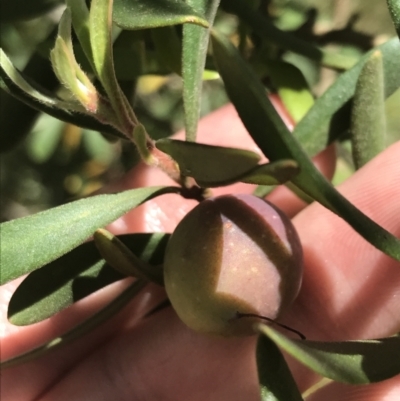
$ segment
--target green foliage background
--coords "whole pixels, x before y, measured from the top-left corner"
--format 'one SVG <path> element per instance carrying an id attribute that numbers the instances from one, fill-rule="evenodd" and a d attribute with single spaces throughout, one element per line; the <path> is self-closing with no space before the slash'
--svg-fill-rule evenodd
<path id="1" fill-rule="evenodd" d="M 5 150 L 1 158 L 0 190 L 2 195 L 1 221 L 5 221 L 47 209 L 91 193 L 106 183 L 120 176 L 138 161 L 136 150 L 131 143 L 111 143 L 100 134 L 87 130 L 76 129 L 49 116 L 32 112 L 29 108 L 12 99 L 2 91 L 0 117 L 0 149 Z M 350 2 L 331 0 L 322 2 L 315 0 L 276 0 L 265 2 L 277 26 L 286 30 L 300 30 L 300 37 L 310 39 L 310 15 L 315 9 L 316 15 L 312 29 L 319 34 L 312 37 L 316 44 L 334 47 L 341 46 L 344 53 L 356 56 L 373 44 L 394 35 L 395 31 L 384 1 L 372 2 L 359 0 Z M 138 85 L 134 100 L 136 112 L 140 120 L 155 139 L 168 136 L 183 126 L 182 82 L 178 75 L 171 75 L 152 49 L 147 51 L 145 68 L 140 60 L 140 45 L 131 45 L 128 63 L 124 44 L 135 36 L 145 36 L 141 31 L 125 32 L 117 42 L 114 49 L 117 74 L 126 93 L 132 93 L 133 86 Z M 0 43 L 15 65 L 37 79 L 41 76 L 45 87 L 54 88 L 57 82 L 45 57 L 53 44 L 54 32 L 63 1 L 53 0 L 42 1 L 31 10 L 27 9 L 25 1 L 20 8 L 16 1 L 2 0 Z M 220 80 L 204 81 L 201 103 L 201 115 L 205 115 L 228 101 Z M 400 122 L 397 115 L 400 104 L 400 91 L 396 91 L 386 103 L 388 143 L 400 138 Z M 303 71 L 318 95 L 334 80 L 334 72 L 325 69 L 313 68 L 308 64 Z M 224 33 L 233 36 L 237 35 L 238 21 L 231 15 L 221 12 L 216 17 L 216 27 Z M 338 164 L 338 170 L 334 182 L 338 182 L 351 173 L 349 155 L 345 145 Z M 331 43 L 328 37 L 334 37 L 338 38 L 345 43 Z M 350 28 L 345 27 L 352 18 L 356 19 Z M 47 12 L 37 16 L 36 9 Z"/>

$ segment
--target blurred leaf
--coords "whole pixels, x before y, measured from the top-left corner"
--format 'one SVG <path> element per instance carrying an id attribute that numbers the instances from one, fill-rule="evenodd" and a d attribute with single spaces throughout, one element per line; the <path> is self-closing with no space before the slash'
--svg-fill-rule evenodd
<path id="1" fill-rule="evenodd" d="M 285 62 L 268 60 L 265 64 L 273 85 L 277 88 L 277 91 L 289 114 L 296 123 L 300 121 L 312 106 L 314 103 L 314 99 L 306 81 L 300 70 L 293 65 Z"/>
<path id="2" fill-rule="evenodd" d="M 28 0 L 30 1 L 22 0 L 1 0 L 1 5 L 0 22 L 7 22 L 25 20 L 35 18 L 49 11 L 58 5 L 63 1 L 59 0 Z"/>
<path id="3" fill-rule="evenodd" d="M 5 283 L 42 266 L 56 259 L 74 248 L 94 233 L 96 229 L 107 225 L 135 207 L 148 200 L 166 193 L 176 193 L 180 189 L 176 187 L 150 187 L 130 190 L 115 194 L 100 195 L 80 200 L 39 213 L 0 224 L 2 239 L 2 247 L 1 284 Z"/>
<path id="4" fill-rule="evenodd" d="M 84 130 L 82 133 L 82 139 L 85 149 L 92 160 L 93 159 L 103 164 L 108 165 L 116 158 L 116 154 L 115 149 L 112 144 L 101 135 L 97 132 L 88 130 Z"/>
<path id="5" fill-rule="evenodd" d="M 94 67 L 96 74 L 105 90 L 107 94 L 113 109 L 118 118 L 122 132 L 124 132 L 129 138 L 134 125 L 138 123 L 136 117 L 120 87 L 116 78 L 114 66 L 112 46 L 112 18 L 113 0 L 92 0 L 89 15 L 89 24 L 90 40 Z"/>
<path id="6" fill-rule="evenodd" d="M 275 185 L 282 184 L 288 181 L 292 178 L 299 173 L 299 168 L 297 163 L 293 160 L 287 160 L 283 159 L 271 163 L 267 163 L 256 167 L 248 174 L 245 175 L 240 181 L 247 183 L 259 185 Z"/>
<path id="7" fill-rule="evenodd" d="M 300 173 L 292 179 L 292 183 L 314 199 L 347 221 L 359 234 L 376 247 L 395 259 L 400 261 L 400 240 L 367 217 L 362 212 L 349 202 L 337 191 L 333 187 L 316 168 L 295 138 L 288 130 L 284 123 L 268 98 L 264 88 L 251 68 L 246 64 L 232 44 L 227 40 L 213 33 L 213 52 L 217 67 L 224 82 L 226 90 L 246 128 L 258 146 L 270 161 L 274 161 L 282 159 L 294 159 L 299 165 Z"/>
<path id="8" fill-rule="evenodd" d="M 207 27 L 208 24 L 201 14 L 193 9 L 188 2 L 172 0 L 114 0 L 113 20 L 119 26 L 124 29 L 131 30 L 160 27 L 187 23 L 191 23 L 201 25 Z"/>
<path id="9" fill-rule="evenodd" d="M 183 26 L 182 53 L 183 98 L 185 113 L 185 135 L 187 141 L 196 141 L 197 128 L 200 112 L 201 91 L 203 74 L 208 47 L 210 30 L 202 27 L 187 24 Z M 210 26 L 212 26 L 220 0 L 187 0 L 186 2 L 196 10 L 204 15 Z"/>
<path id="10" fill-rule="evenodd" d="M 385 380 L 400 374 L 400 336 L 370 340 L 351 341 L 339 342 L 322 342 L 303 340 L 291 340 L 268 326 L 259 324 L 259 331 L 271 339 L 276 344 L 303 364 L 317 373 L 339 382 L 354 384 L 364 384 L 381 381 Z"/>
<path id="11" fill-rule="evenodd" d="M 400 39 L 400 2 L 397 0 L 387 0 L 388 8 L 394 24 L 396 30 L 399 37 Z"/>
<path id="12" fill-rule="evenodd" d="M 139 280 L 132 284 L 118 296 L 106 306 L 98 312 L 71 330 L 62 335 L 61 337 L 57 337 L 34 349 L 18 356 L 4 361 L 0 363 L 0 369 L 7 369 L 35 359 L 68 344 L 73 341 L 80 338 L 94 329 L 115 315 L 125 306 L 143 289 L 147 282 Z"/>
<path id="13" fill-rule="evenodd" d="M 103 259 L 98 251 L 94 242 L 90 241 L 79 246 L 68 253 L 28 275 L 15 291 L 8 306 L 8 318 L 13 325 L 27 325 L 39 322 L 57 313 L 83 298 L 116 281 L 126 277 L 115 270 Z M 118 237 L 128 249 L 145 262 L 161 265 L 169 234 L 131 234 Z"/>
<path id="14" fill-rule="evenodd" d="M 250 2 L 241 0 L 222 0 L 221 5 L 226 11 L 238 15 L 241 20 L 246 23 L 259 35 L 283 49 L 292 51 L 317 61 L 328 67 L 339 69 L 347 69 L 353 66 L 356 61 L 353 57 L 346 56 L 339 54 L 330 53 L 314 46 L 307 42 L 289 33 L 283 31 L 277 28 L 270 19 L 265 18 L 262 14 L 252 8 Z"/>
<path id="15" fill-rule="evenodd" d="M 0 81 L 0 87 L 5 90 L 0 91 L 0 151 L 4 152 L 9 150 L 19 143 L 29 132 L 39 114 L 37 110 L 32 108 L 9 94 L 7 88 L 8 84 L 2 83 L 9 78 L 5 78 L 5 70 L 2 65 L 8 61 L 2 58 L 6 55 L 2 52 L 1 56 Z M 49 90 L 53 90 L 59 85 L 58 81 L 53 72 L 50 62 L 34 52 L 24 70 L 24 73 L 37 82 L 37 84 Z"/>
<path id="16" fill-rule="evenodd" d="M 220 186 L 237 181 L 238 177 L 241 177 L 252 170 L 258 164 L 260 157 L 255 153 L 247 150 L 207 145 L 184 141 L 168 139 L 162 139 L 156 142 L 157 148 L 171 156 L 178 164 L 182 175 L 185 176 L 193 177 L 199 185 L 212 186 Z"/>
<path id="17" fill-rule="evenodd" d="M 400 110 L 400 88 L 395 93 L 386 100 L 385 105 L 385 109 L 387 125 L 387 146 L 388 146 L 400 140 L 400 119 L 398 115 L 398 110 Z"/>
<path id="18" fill-rule="evenodd" d="M 202 80 L 205 81 L 209 81 L 216 80 L 220 78 L 219 74 L 217 71 L 209 70 L 204 70 L 203 73 Z"/>
<path id="19" fill-rule="evenodd" d="M 254 189 L 253 194 L 253 195 L 261 198 L 264 198 L 272 192 L 277 187 L 274 185 L 259 185 Z"/>
<path id="20" fill-rule="evenodd" d="M 350 104 L 349 102 L 354 95 L 357 81 L 360 73 L 365 63 L 371 56 L 372 52 L 379 50 L 382 52 L 383 60 L 385 93 L 385 99 L 392 94 L 400 87 L 400 44 L 398 39 L 394 38 L 368 53 L 350 70 L 342 74 L 328 90 L 316 101 L 314 105 L 307 114 L 299 123 L 295 128 L 293 135 L 297 137 L 305 150 L 310 157 L 314 156 L 321 151 L 330 143 L 336 139 L 345 131 L 350 128 Z"/>
<path id="21" fill-rule="evenodd" d="M 40 86 L 30 79 L 26 77 L 13 66 L 4 52 L 0 48 L 0 88 L 4 90 L 22 102 L 37 110 L 42 111 L 54 117 L 78 126 L 112 134 L 126 139 L 122 134 L 113 127 L 107 124 L 103 124 L 93 117 L 86 114 L 85 109 L 77 103 L 64 101 L 44 91 Z"/>
<path id="22" fill-rule="evenodd" d="M 256 354 L 259 380 L 261 389 L 261 401 L 303 401 L 302 397 L 293 378 L 289 368 L 282 354 L 276 345 L 268 338 L 262 335 L 259 335 Z"/>
<path id="23" fill-rule="evenodd" d="M 376 156 L 385 149 L 386 139 L 386 125 L 383 70 L 382 59 L 382 53 L 377 49 L 365 63 L 358 78 L 355 91 L 352 108 L 351 131 L 353 158 L 356 168 L 360 168 Z"/>
<path id="24" fill-rule="evenodd" d="M 171 72 L 175 72 L 176 74 L 181 75 L 181 69 L 182 47 L 181 42 L 174 27 L 172 26 L 165 27 L 155 28 L 151 30 L 152 37 L 155 48 L 160 64 L 168 68 Z"/>
<path id="25" fill-rule="evenodd" d="M 44 163 L 52 157 L 60 141 L 64 125 L 63 122 L 46 114 L 41 114 L 36 124 L 27 139 L 26 144 L 27 152 L 33 161 L 38 164 Z"/>

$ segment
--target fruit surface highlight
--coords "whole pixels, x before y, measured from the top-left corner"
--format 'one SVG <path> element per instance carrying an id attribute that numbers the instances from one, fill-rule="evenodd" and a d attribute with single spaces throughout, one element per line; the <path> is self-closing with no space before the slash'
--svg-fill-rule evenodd
<path id="1" fill-rule="evenodd" d="M 254 335 L 253 325 L 259 319 L 255 317 L 238 317 L 244 314 L 254 314 L 276 320 L 294 300 L 300 289 L 303 266 L 301 243 L 293 225 L 287 216 L 277 208 L 266 201 L 251 195 L 227 195 L 204 200 L 183 218 L 172 235 L 167 247 L 164 263 L 164 278 L 166 290 L 172 305 L 180 318 L 185 324 L 196 331 L 227 336 L 234 335 Z"/>

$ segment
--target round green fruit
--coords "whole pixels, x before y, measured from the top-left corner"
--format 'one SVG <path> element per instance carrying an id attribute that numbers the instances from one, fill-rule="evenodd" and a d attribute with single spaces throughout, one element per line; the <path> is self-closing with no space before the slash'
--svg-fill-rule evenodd
<path id="1" fill-rule="evenodd" d="M 293 301 L 300 290 L 303 266 L 301 243 L 293 225 L 288 217 L 273 205 L 266 201 L 251 195 L 228 195 L 208 199 L 202 202 L 184 217 L 172 235 L 167 246 L 164 263 L 164 278 L 166 290 L 172 305 L 180 318 L 189 327 L 197 331 L 228 336 L 233 335 L 254 335 L 253 325 L 259 318 L 242 315 L 257 315 L 276 320 Z"/>

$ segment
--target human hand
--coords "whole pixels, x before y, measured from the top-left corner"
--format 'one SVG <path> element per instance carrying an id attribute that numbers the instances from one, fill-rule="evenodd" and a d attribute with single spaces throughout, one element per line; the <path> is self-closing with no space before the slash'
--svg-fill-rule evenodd
<path id="1" fill-rule="evenodd" d="M 1 400 L 7 401 L 115 400 L 260 400 L 254 354 L 255 338 L 215 338 L 195 333 L 183 325 L 171 308 L 164 309 L 145 319 L 139 317 L 166 298 L 163 289 L 150 284 L 132 303 L 111 320 L 83 338 L 42 358 L 2 372 Z M 309 340 L 342 340 L 390 336 L 400 330 L 399 300 L 400 296 L 400 265 L 371 246 L 338 217 L 316 203 L 307 207 L 284 188 L 280 188 L 268 198 L 292 217 L 304 247 L 305 267 L 303 287 L 297 300 L 283 318 L 282 322 L 304 333 Z M 400 180 L 399 142 L 373 160 L 340 187 L 340 191 L 361 210 L 395 235 L 400 236 Z M 61 334 L 110 301 L 127 286 L 129 280 L 113 284 L 44 322 L 18 329 L 10 329 L 3 320 L 2 358 L 6 359 Z M 196 203 L 185 200 L 176 195 L 165 195 L 140 206 L 109 227 L 116 233 L 151 231 L 172 231 L 176 224 Z M 256 149 L 231 106 L 227 106 L 202 120 L 199 130 L 199 142 Z M 310 397 L 309 401 L 335 400 L 339 399 L 365 401 L 395 400 L 400 391 L 400 376 L 369 386 L 347 386 L 334 383 Z M 170 184 L 169 180 L 159 171 L 141 165 L 109 189 L 113 191 L 139 186 Z M 304 391 L 316 380 L 315 375 L 291 361 L 291 366 L 300 389 Z M 316 160 L 325 175 L 332 175 L 334 157 L 330 149 Z M 215 194 L 252 191 L 252 187 L 244 184 L 214 190 Z"/>

